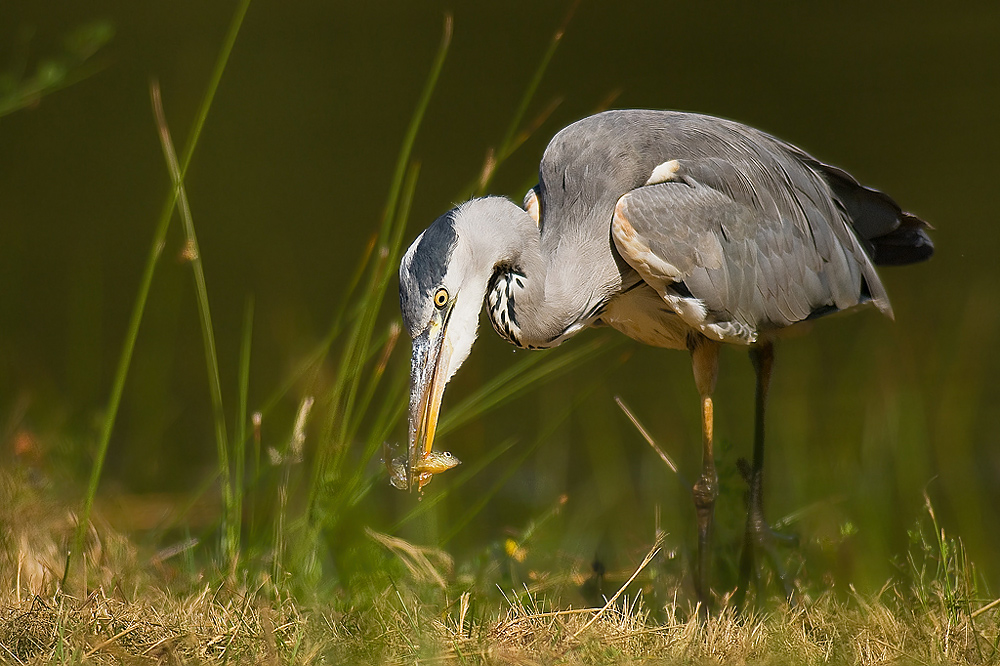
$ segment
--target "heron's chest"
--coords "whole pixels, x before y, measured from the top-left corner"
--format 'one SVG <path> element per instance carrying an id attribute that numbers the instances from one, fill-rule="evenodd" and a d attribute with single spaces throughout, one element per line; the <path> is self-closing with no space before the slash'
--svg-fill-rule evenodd
<path id="1" fill-rule="evenodd" d="M 687 345 L 687 336 L 692 329 L 673 311 L 653 289 L 645 285 L 641 284 L 635 288 L 622 293 L 609 301 L 600 317 L 601 322 L 644 344 L 671 349 L 685 349 Z"/>

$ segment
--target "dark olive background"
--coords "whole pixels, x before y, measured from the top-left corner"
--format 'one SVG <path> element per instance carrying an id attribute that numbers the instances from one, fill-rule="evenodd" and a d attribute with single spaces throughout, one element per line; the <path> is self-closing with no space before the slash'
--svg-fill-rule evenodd
<path id="1" fill-rule="evenodd" d="M 775 517 L 810 508 L 795 528 L 816 541 L 856 530 L 843 547 L 845 577 L 878 585 L 906 545 L 906 530 L 922 512 L 925 487 L 950 531 L 962 537 L 990 581 L 1000 576 L 1000 464 L 996 220 L 1000 7 L 996 4 L 581 2 L 529 110 L 529 120 L 557 97 L 562 103 L 500 171 L 491 190 L 521 200 L 548 137 L 616 93 L 612 106 L 683 109 L 725 116 L 764 128 L 884 191 L 933 224 L 937 253 L 929 264 L 882 271 L 895 307 L 895 323 L 871 311 L 824 320 L 780 346 L 772 395 L 767 479 L 769 511 Z M 533 72 L 567 9 L 565 2 L 309 2 L 252 4 L 186 178 L 210 293 L 228 410 L 233 411 L 240 328 L 246 296 L 256 297 L 250 408 L 259 405 L 324 333 L 352 268 L 378 223 L 400 142 L 440 39 L 444 13 L 454 14 L 454 42 L 414 151 L 422 166 L 407 239 L 445 210 L 479 171 L 488 148 L 498 144 Z M 0 4 L 0 67 L 58 52 L 61 37 L 85 20 L 110 19 L 116 30 L 97 74 L 0 121 L 0 424 L 40 432 L 50 458 L 69 460 L 85 475 L 152 234 L 168 185 L 149 103 L 149 81 L 159 80 L 175 141 L 183 144 L 234 9 L 232 2 L 176 1 Z M 549 417 L 578 399 L 577 411 L 528 460 L 451 547 L 474 550 L 539 516 L 565 492 L 569 498 L 558 521 L 546 527 L 575 556 L 628 560 L 652 541 L 655 504 L 674 545 L 690 544 L 691 510 L 685 492 L 615 408 L 610 398 L 621 394 L 692 477 L 699 461 L 697 403 L 686 354 L 644 348 L 629 342 L 443 439 L 441 446 L 470 462 L 513 435 L 527 446 Z M 178 259 L 182 242 L 175 224 L 153 287 L 102 484 L 104 492 L 189 491 L 215 470 L 210 406 L 189 267 Z M 735 543 L 742 501 L 735 459 L 750 452 L 752 375 L 744 354 L 725 353 L 716 404 L 725 508 L 720 510 L 720 541 Z M 486 325 L 474 353 L 445 396 L 445 408 L 516 359 Z M 505 455 L 481 482 L 453 490 L 437 517 L 443 525 L 498 478 Z M 385 484 L 372 501 L 372 520 L 382 526 L 414 502 Z M 293 403 L 264 427 L 272 441 L 287 435 Z M 398 316 L 391 297 L 383 322 Z M 393 361 L 408 363 L 405 343 Z M 450 483 L 443 475 L 427 492 Z"/>

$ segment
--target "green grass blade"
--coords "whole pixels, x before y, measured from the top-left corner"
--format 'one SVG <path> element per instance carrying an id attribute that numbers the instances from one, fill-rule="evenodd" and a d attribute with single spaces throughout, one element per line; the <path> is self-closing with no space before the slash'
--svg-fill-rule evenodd
<path id="1" fill-rule="evenodd" d="M 251 0 L 240 0 L 215 65 L 204 96 L 199 107 L 191 132 L 185 145 L 184 156 L 180 163 L 181 180 L 183 181 L 198 143 L 200 135 L 226 67 L 240 30 Z"/>
<path id="2" fill-rule="evenodd" d="M 346 447 L 347 442 L 334 436 L 337 423 L 343 428 L 352 416 L 345 403 L 345 396 L 356 390 L 363 364 L 371 344 L 371 332 L 395 267 L 402 230 L 393 227 L 393 223 L 405 222 L 405 215 L 397 215 L 397 206 L 407 181 L 415 185 L 416 171 L 408 168 L 413 145 L 441 71 L 450 45 L 452 33 L 452 18 L 446 15 L 441 43 L 401 146 L 389 192 L 378 238 L 383 246 L 372 269 L 368 291 L 358 304 L 358 309 L 362 314 L 356 321 L 345 343 L 335 383 L 326 400 L 328 413 L 320 438 L 319 449 L 309 490 L 308 507 L 314 507 L 323 480 L 334 468 L 330 462 L 343 459 L 340 450 Z M 406 177 L 409 169 L 411 177 Z"/>
<path id="3" fill-rule="evenodd" d="M 80 514 L 71 550 L 68 556 L 63 582 L 64 587 L 74 559 L 81 552 L 92 508 L 122 396 L 157 262 L 162 252 L 177 196 L 176 190 L 172 189 L 160 216 L 144 269 L 120 356 L 103 422 L 83 508 Z M 250 1 L 242 0 L 234 17 L 219 56 L 205 96 L 202 101 L 192 134 L 187 143 L 181 165 L 182 179 L 196 147 L 198 138 L 231 52 Z"/>
<path id="4" fill-rule="evenodd" d="M 22 109 L 37 106 L 42 98 L 86 79 L 103 70 L 107 65 L 107 59 L 103 58 L 101 62 L 94 62 L 93 57 L 113 39 L 115 31 L 114 24 L 107 20 L 99 20 L 77 26 L 64 39 L 66 46 L 64 53 L 50 55 L 41 62 L 55 65 L 47 67 L 39 65 L 34 74 L 26 78 L 20 67 L 12 67 L 0 72 L 0 118 Z"/>
<path id="5" fill-rule="evenodd" d="M 333 344 L 344 329 L 348 306 L 353 303 L 352 298 L 368 266 L 377 243 L 377 236 L 373 234 L 355 269 L 348 281 L 339 305 L 335 310 L 325 336 L 285 379 L 263 402 L 259 412 L 266 417 L 274 408 L 306 374 L 311 372 L 315 376 Z M 314 383 L 310 380 L 307 384 Z"/>
<path id="6" fill-rule="evenodd" d="M 373 420 L 366 443 L 353 474 L 348 481 L 345 495 L 349 504 L 354 505 L 371 489 L 371 478 L 366 479 L 366 464 L 380 452 L 398 423 L 404 418 L 407 402 L 406 398 L 409 387 L 408 377 L 401 373 L 386 393 L 380 412 Z M 386 478 L 384 474 L 380 473 L 373 478 Z"/>
<path id="7" fill-rule="evenodd" d="M 516 139 L 518 131 L 529 106 L 552 59 L 560 44 L 566 29 L 579 4 L 577 0 L 570 7 L 562 22 L 553 35 L 545 52 L 520 100 L 517 108 L 506 131 L 503 139 L 495 154 L 494 163 L 487 168 L 479 182 L 478 187 L 475 191 L 475 196 L 482 196 L 486 191 L 498 166 L 509 157 L 521 142 Z"/>
<path id="8" fill-rule="evenodd" d="M 391 223 L 395 216 L 395 208 L 403 183 L 415 140 L 444 64 L 451 43 L 453 28 L 453 17 L 449 13 L 445 18 L 442 38 L 428 77 L 405 135 L 396 164 L 382 223 L 380 238 L 388 238 Z"/>
<path id="9" fill-rule="evenodd" d="M 366 394 L 362 397 L 360 407 L 357 411 L 358 415 L 363 415 L 373 394 L 382 376 L 382 372 L 368 373 L 362 372 L 366 364 L 362 361 L 354 364 L 353 371 L 355 375 L 347 393 L 339 438 L 341 442 L 351 441 L 361 423 L 361 418 L 353 418 L 356 397 L 364 373 L 371 377 Z M 419 166 L 415 164 L 409 170 L 403 189 L 398 218 L 395 227 L 397 231 L 403 229 L 408 218 L 419 172 Z M 390 269 L 384 272 L 375 290 L 375 297 L 381 304 L 395 266 L 400 234 L 396 232 L 386 257 Z M 372 341 L 371 336 L 381 307 L 369 307 L 365 313 L 366 320 L 363 326 L 363 333 L 370 347 Z M 341 446 L 336 453 L 334 464 L 339 465 L 346 452 L 346 447 Z M 397 323 L 394 339 L 399 336 L 399 328 Z"/>
<path id="10" fill-rule="evenodd" d="M 457 519 L 451 522 L 449 531 L 443 536 L 439 544 L 443 546 L 457 536 L 480 512 L 521 467 L 528 458 L 537 451 L 544 442 L 549 441 L 556 430 L 566 421 L 581 402 L 593 392 L 593 385 L 589 390 L 576 392 L 567 407 L 556 414 L 548 416 L 544 426 L 531 444 L 521 449 L 516 457 L 510 461 L 505 470 L 489 489 L 477 494 L 476 501 Z M 461 479 L 460 483 L 465 483 L 467 479 Z"/>
<path id="11" fill-rule="evenodd" d="M 340 367 L 340 384 L 334 394 L 339 407 L 342 403 L 343 408 L 337 416 L 341 425 L 338 441 L 345 442 L 346 429 L 352 421 L 354 400 L 363 367 L 360 359 L 367 355 L 367 348 L 371 343 L 371 333 L 383 302 L 386 289 L 394 272 L 420 166 L 413 164 L 407 167 L 415 138 L 441 71 L 450 44 L 452 23 L 449 15 L 446 19 L 442 42 L 403 142 L 392 183 L 379 238 L 382 243 L 378 259 L 372 271 L 368 293 L 359 305 L 362 315 L 353 331 Z M 342 446 L 338 453 L 342 455 Z"/>
<path id="12" fill-rule="evenodd" d="M 519 105 L 512 119 L 497 155 L 501 159 L 509 155 L 509 151 L 514 144 L 514 138 L 519 126 L 552 58 L 560 44 L 569 22 L 579 5 L 579 0 L 576 0 L 570 7 L 561 24 L 554 34 L 520 101 Z"/>
<path id="13" fill-rule="evenodd" d="M 444 434 L 474 419 L 503 404 L 528 388 L 542 382 L 556 377 L 585 359 L 615 348 L 624 343 L 625 338 L 618 337 L 608 340 L 602 336 L 567 351 L 553 355 L 532 354 L 492 379 L 444 415 L 438 429 L 438 434 Z M 508 449 L 514 442 L 509 440 L 502 445 L 491 449 L 488 455 L 472 464 L 465 463 L 453 478 L 451 487 L 457 487 L 467 482 Z M 404 524 L 429 510 L 432 506 L 446 497 L 448 492 L 442 492 L 424 500 L 405 515 L 394 527 L 393 532 Z M 544 438 L 540 436 L 533 445 L 527 448 L 510 467 L 500 483 L 486 496 L 491 496 L 520 466 L 525 458 L 533 452 Z M 553 421 L 547 429 L 546 434 L 567 417 L 568 413 Z M 486 504 L 481 502 L 475 512 L 468 512 L 467 516 L 473 516 Z"/>
<path id="14" fill-rule="evenodd" d="M 556 354 L 544 355 L 534 353 L 496 376 L 443 415 L 437 430 L 440 436 L 506 402 L 530 386 L 556 377 L 585 359 L 618 347 L 626 341 L 621 335 L 610 339 L 600 335 L 587 342 Z"/>
<path id="15" fill-rule="evenodd" d="M 214 332 L 205 277 L 192 215 L 180 171 L 179 165 L 163 110 L 159 84 L 154 81 L 151 85 L 151 95 L 162 148 L 176 192 L 177 202 L 185 237 L 185 256 L 191 265 L 195 284 L 195 288 L 212 408 L 225 519 L 224 553 L 228 562 L 235 562 L 238 538 L 232 518 L 235 507 L 229 459 L 229 450 Z"/>
<path id="16" fill-rule="evenodd" d="M 335 310 L 325 336 L 263 403 L 260 412 L 264 417 L 273 409 L 306 374 L 312 372 L 313 378 L 306 385 L 312 385 L 319 370 L 331 347 L 345 328 L 349 307 L 353 303 L 352 298 L 372 258 L 373 252 L 377 244 L 377 235 L 373 235 L 370 240 L 347 284 L 339 305 Z M 351 316 L 357 316 L 357 308 L 350 308 Z"/>
<path id="17" fill-rule="evenodd" d="M 68 559 L 62 583 L 65 586 L 73 561 L 82 549 L 84 537 L 98 486 L 127 376 L 156 265 L 164 244 L 173 206 L 172 196 L 169 207 L 163 214 L 155 232 L 153 241 L 140 284 L 139 290 L 130 319 L 103 422 L 97 449 L 88 484 L 87 492 Z"/>
<path id="18" fill-rule="evenodd" d="M 389 358 L 396 346 L 402 328 L 394 321 L 390 327 L 390 332 L 385 344 L 382 349 L 379 360 L 374 369 L 370 373 L 371 377 L 358 403 L 357 410 L 358 414 L 367 414 L 374 398 L 377 388 L 381 383 L 387 367 Z M 353 441 L 364 419 L 352 419 L 345 437 L 345 441 Z M 344 453 L 343 449 L 337 454 L 341 457 Z M 369 427 L 369 431 L 374 429 Z"/>

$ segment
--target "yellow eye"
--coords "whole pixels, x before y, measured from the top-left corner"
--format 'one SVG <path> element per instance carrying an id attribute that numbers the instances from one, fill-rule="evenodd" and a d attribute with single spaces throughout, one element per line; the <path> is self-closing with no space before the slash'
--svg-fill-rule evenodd
<path id="1" fill-rule="evenodd" d="M 440 288 L 436 293 L 434 297 L 434 302 L 437 308 L 443 308 L 447 304 L 449 300 L 449 292 L 444 288 Z"/>

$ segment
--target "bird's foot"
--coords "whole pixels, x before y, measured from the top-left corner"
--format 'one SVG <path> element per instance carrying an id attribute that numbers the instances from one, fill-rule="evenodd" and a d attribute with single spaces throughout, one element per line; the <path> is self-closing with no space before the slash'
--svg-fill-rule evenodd
<path id="1" fill-rule="evenodd" d="M 698 530 L 698 556 L 695 574 L 695 589 L 700 608 L 700 614 L 704 620 L 709 610 L 710 594 L 711 542 L 715 500 L 718 495 L 718 482 L 714 467 L 710 467 L 704 471 L 692 488 L 692 493 L 695 505 Z"/>
<path id="2" fill-rule="evenodd" d="M 759 559 L 765 559 L 773 572 L 784 596 L 790 603 L 794 603 L 795 590 L 790 578 L 782 565 L 775 546 L 780 543 L 791 546 L 798 545 L 798 536 L 781 534 L 773 531 L 764 516 L 762 502 L 762 482 L 760 469 L 753 469 L 747 461 L 741 458 L 736 463 L 749 488 L 747 495 L 747 522 L 740 562 L 740 572 L 738 586 L 733 599 L 737 606 L 742 606 L 748 589 L 751 576 L 759 599 L 763 588 Z"/>

